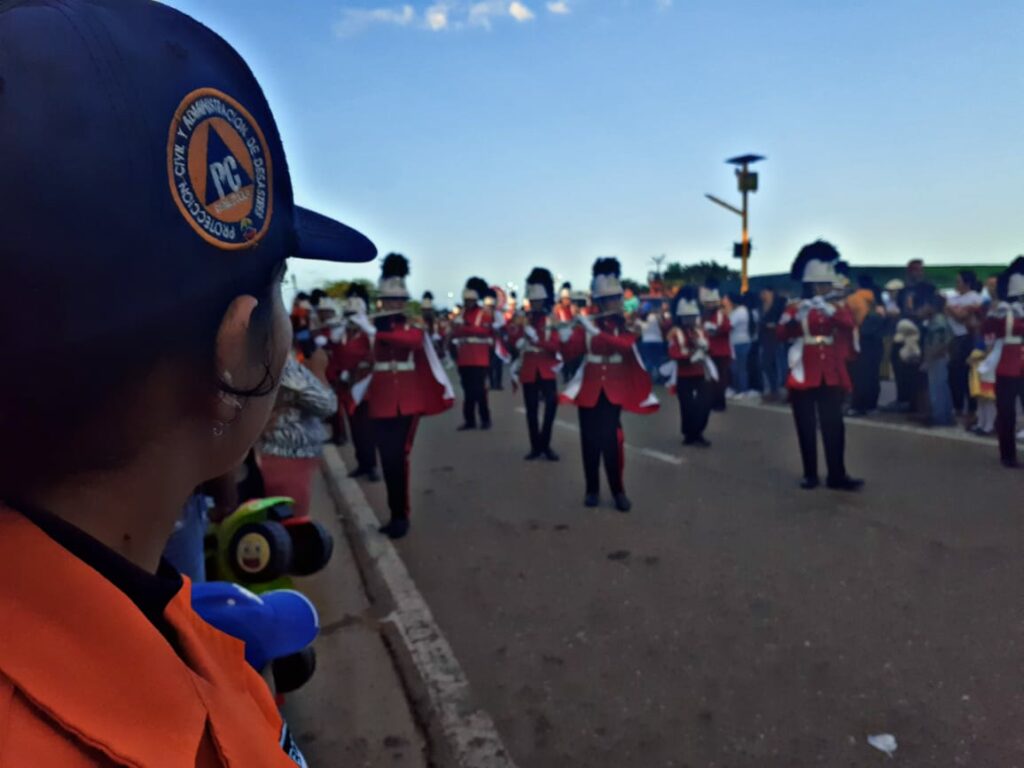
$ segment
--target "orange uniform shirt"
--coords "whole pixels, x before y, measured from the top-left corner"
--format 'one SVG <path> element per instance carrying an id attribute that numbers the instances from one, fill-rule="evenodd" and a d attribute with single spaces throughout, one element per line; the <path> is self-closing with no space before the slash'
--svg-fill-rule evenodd
<path id="1" fill-rule="evenodd" d="M 245 663 L 243 643 L 207 625 L 191 608 L 188 579 L 166 608 L 163 616 L 176 635 L 177 651 L 125 593 L 23 516 L 0 505 L 0 766 L 41 766 L 67 768 L 106 766 L 233 768 L 295 768 L 296 763 L 281 749 L 286 730 L 265 682 Z"/>

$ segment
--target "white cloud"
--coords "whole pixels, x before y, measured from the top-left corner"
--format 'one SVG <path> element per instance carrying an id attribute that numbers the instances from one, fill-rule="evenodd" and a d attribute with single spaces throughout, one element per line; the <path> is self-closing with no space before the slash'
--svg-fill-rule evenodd
<path id="1" fill-rule="evenodd" d="M 333 26 L 334 33 L 340 37 L 350 37 L 374 26 L 386 26 L 413 27 L 434 32 L 472 27 L 489 29 L 500 20 L 510 18 L 521 24 L 535 19 L 535 12 L 521 0 L 431 0 L 432 4 L 419 12 L 412 4 L 344 9 L 340 18 Z M 569 0 L 546 0 L 546 7 L 550 13 L 562 15 L 570 13 Z M 672 0 L 655 0 L 660 3 Z"/>
<path id="2" fill-rule="evenodd" d="M 467 17 L 467 23 L 471 26 L 483 27 L 489 29 L 491 25 L 493 17 L 500 17 L 506 13 L 505 0 L 482 0 L 469 6 Z"/>
<path id="3" fill-rule="evenodd" d="M 427 8 L 424 17 L 427 28 L 433 31 L 438 31 L 446 29 L 449 25 L 449 9 L 447 5 L 443 3 L 438 3 Z"/>
<path id="4" fill-rule="evenodd" d="M 570 14 L 570 9 L 566 0 L 555 0 L 547 2 L 546 6 L 548 11 L 553 14 L 562 15 Z"/>
<path id="5" fill-rule="evenodd" d="M 402 6 L 374 8 L 353 8 L 345 9 L 342 13 L 342 17 L 333 27 L 335 34 L 341 37 L 346 37 L 359 33 L 369 26 L 379 24 L 402 26 L 407 26 L 415 20 L 416 13 L 412 5 L 407 4 Z"/>
<path id="6" fill-rule="evenodd" d="M 526 6 L 518 0 L 513 0 L 509 6 L 508 10 L 509 14 L 518 22 L 525 22 L 534 18 L 534 13 Z"/>
<path id="7" fill-rule="evenodd" d="M 655 0 L 656 7 L 660 11 L 666 11 L 670 9 L 673 5 L 673 0 Z"/>

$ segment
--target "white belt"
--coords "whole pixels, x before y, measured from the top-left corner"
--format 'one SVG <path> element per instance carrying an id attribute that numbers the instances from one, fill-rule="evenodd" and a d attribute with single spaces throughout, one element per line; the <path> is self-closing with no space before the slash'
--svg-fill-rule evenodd
<path id="1" fill-rule="evenodd" d="M 494 341 L 493 337 L 473 337 L 462 337 L 459 341 L 465 344 L 480 344 L 493 345 Z"/>
<path id="2" fill-rule="evenodd" d="M 1007 336 L 1003 338 L 1005 344 L 1015 345 L 1019 345 L 1024 344 L 1024 337 L 1016 336 Z"/>
<path id="3" fill-rule="evenodd" d="M 617 364 L 621 364 L 623 361 L 623 356 L 619 354 L 615 354 L 608 356 L 589 354 L 585 358 L 587 363 L 602 365 Z"/>
<path id="4" fill-rule="evenodd" d="M 548 350 L 542 349 L 542 348 L 530 345 L 524 346 L 524 352 L 531 353 L 541 354 L 548 353 Z"/>
<path id="5" fill-rule="evenodd" d="M 832 336 L 804 336 L 804 344 L 811 346 L 816 346 L 831 345 L 835 342 Z"/>
<path id="6" fill-rule="evenodd" d="M 373 370 L 379 372 L 407 372 L 415 370 L 415 361 L 410 360 L 398 361 L 376 362 L 373 366 Z"/>

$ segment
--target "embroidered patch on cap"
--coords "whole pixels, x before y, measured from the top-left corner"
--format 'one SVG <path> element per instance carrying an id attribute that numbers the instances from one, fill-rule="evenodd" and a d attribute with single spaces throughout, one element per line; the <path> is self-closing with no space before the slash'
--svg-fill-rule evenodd
<path id="1" fill-rule="evenodd" d="M 179 210 L 196 232 L 209 243 L 222 249 L 238 249 L 252 246 L 260 240 L 268 229 L 272 214 L 272 164 L 264 134 L 250 113 L 230 96 L 211 88 L 202 88 L 187 95 L 175 112 L 168 138 L 168 170 L 171 193 Z"/>

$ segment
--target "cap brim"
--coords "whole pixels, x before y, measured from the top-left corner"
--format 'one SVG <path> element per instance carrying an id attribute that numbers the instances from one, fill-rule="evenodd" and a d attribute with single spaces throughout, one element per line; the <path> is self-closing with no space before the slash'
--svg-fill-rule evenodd
<path id="1" fill-rule="evenodd" d="M 377 248 L 366 236 L 354 229 L 320 214 L 304 208 L 296 206 L 294 216 L 297 245 L 294 257 L 303 259 L 338 262 L 369 262 L 377 257 Z"/>
<path id="2" fill-rule="evenodd" d="M 296 653 L 310 645 L 319 634 L 319 618 L 316 609 L 307 597 L 301 593 L 293 590 L 273 590 L 259 596 L 274 613 L 273 631 L 263 638 L 264 650 L 269 659 L 274 659 Z"/>

